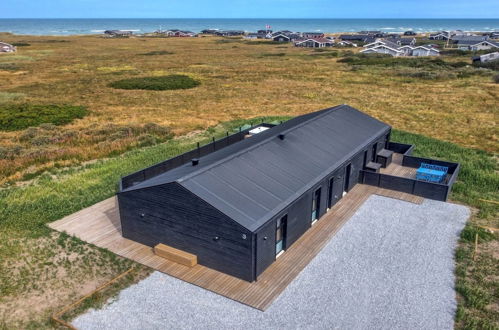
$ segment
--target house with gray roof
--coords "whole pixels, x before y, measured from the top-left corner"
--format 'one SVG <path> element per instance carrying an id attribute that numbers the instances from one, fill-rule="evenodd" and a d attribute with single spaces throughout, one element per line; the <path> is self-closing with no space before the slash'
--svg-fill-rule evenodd
<path id="1" fill-rule="evenodd" d="M 494 49 L 499 49 L 499 42 L 491 41 L 492 40 L 473 41 L 469 40 L 465 40 L 463 41 L 459 41 L 457 45 L 458 48 L 462 50 L 467 50 L 476 51 Z"/>
<path id="2" fill-rule="evenodd" d="M 199 264 L 250 282 L 254 281 L 278 258 L 296 243 L 303 234 L 317 222 L 360 182 L 439 200 L 446 200 L 459 169 L 459 164 L 408 156 L 414 146 L 390 142 L 391 126 L 347 105 L 341 105 L 299 116 L 278 125 L 263 124 L 240 131 L 221 140 L 196 149 L 122 178 L 117 196 L 122 236 L 128 239 L 153 247 L 161 243 L 196 256 Z M 434 184 L 414 179 L 394 177 L 370 171 L 386 163 L 393 152 L 403 152 L 406 166 L 419 167 L 422 162 L 447 166 L 452 177 L 445 183 Z"/>
<path id="3" fill-rule="evenodd" d="M 378 39 L 374 42 L 368 44 L 363 47 L 366 48 L 360 52 L 363 53 L 371 53 L 388 54 L 395 57 L 400 56 L 439 56 L 439 51 L 432 46 L 422 46 L 416 47 L 412 45 L 401 45 L 395 42 L 393 38 L 388 39 Z"/>

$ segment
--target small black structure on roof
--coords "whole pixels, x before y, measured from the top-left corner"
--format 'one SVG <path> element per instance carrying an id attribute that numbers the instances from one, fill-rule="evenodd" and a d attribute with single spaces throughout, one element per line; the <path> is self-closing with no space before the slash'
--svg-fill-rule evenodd
<path id="1" fill-rule="evenodd" d="M 226 142 L 215 142 L 199 149 L 123 178 L 118 197 L 123 236 L 150 246 L 163 243 L 196 255 L 200 264 L 248 281 L 254 281 L 286 249 L 292 244 L 317 220 L 333 206 L 356 184 L 363 181 L 362 174 L 366 164 L 375 159 L 379 151 L 389 147 L 391 127 L 347 105 L 342 105 L 296 117 L 277 126 L 262 124 L 258 129 L 250 128 L 224 138 Z M 227 145 L 217 150 L 217 143 Z"/>

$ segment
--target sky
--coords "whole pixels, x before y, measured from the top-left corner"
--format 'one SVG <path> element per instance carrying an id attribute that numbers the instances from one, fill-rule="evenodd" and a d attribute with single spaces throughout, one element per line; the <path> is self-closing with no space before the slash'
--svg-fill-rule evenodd
<path id="1" fill-rule="evenodd" d="M 0 18 L 499 18 L 499 0 L 482 0 L 478 2 L 466 0 L 315 0 L 175 0 L 0 0 Z"/>

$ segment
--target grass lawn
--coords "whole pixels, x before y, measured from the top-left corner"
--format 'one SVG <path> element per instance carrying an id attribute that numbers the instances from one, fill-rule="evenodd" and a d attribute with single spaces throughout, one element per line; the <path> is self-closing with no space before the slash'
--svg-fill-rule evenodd
<path id="1" fill-rule="evenodd" d="M 3 41 L 30 44 L 19 48 L 18 54 L 0 54 L 0 107 L 25 104 L 44 106 L 57 105 L 89 110 L 85 115 L 59 126 L 44 122 L 37 126 L 13 131 L 0 131 L 0 328 L 48 328 L 56 326 L 49 321 L 50 314 L 131 267 L 136 267 L 130 276 L 99 297 L 89 300 L 81 309 L 99 304 L 121 288 L 146 276 L 149 270 L 111 253 L 49 229 L 46 224 L 111 196 L 116 192 L 118 180 L 121 176 L 181 153 L 248 122 L 260 120 L 264 116 L 271 122 L 338 104 L 347 103 L 394 126 L 393 141 L 417 144 L 415 155 L 460 162 L 462 167 L 451 197 L 452 201 L 469 205 L 475 211 L 470 223 L 463 232 L 456 258 L 457 291 L 459 303 L 456 327 L 464 329 L 492 329 L 499 324 L 498 237 L 478 226 L 499 228 L 498 205 L 480 200 L 498 200 L 497 123 L 499 86 L 492 81 L 493 70 L 468 67 L 454 63 L 469 61 L 469 55 L 453 55 L 433 63 L 429 74 L 422 74 L 408 62 L 341 62 L 341 58 L 352 57 L 352 49 L 317 51 L 268 42 L 213 38 L 132 38 L 106 39 L 95 36 L 47 37 L 0 35 Z M 161 77 L 180 74 L 201 83 L 194 88 L 175 90 L 122 90 L 109 87 L 114 82 L 142 77 Z M 480 236 L 478 254 L 473 258 L 475 234 Z"/>

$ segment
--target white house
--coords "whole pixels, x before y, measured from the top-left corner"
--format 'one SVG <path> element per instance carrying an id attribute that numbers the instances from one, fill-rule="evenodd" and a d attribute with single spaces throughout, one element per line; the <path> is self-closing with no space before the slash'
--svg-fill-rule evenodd
<path id="1" fill-rule="evenodd" d="M 306 39 L 300 39 L 295 42 L 295 46 L 300 47 L 305 47 L 318 48 L 329 47 L 333 46 L 334 42 L 335 41 L 325 38 L 310 38 Z"/>
<path id="2" fill-rule="evenodd" d="M 371 53 L 388 54 L 395 57 L 404 55 L 404 52 L 396 48 L 394 48 L 384 45 L 378 45 L 371 48 L 367 48 L 359 52 L 368 54 Z"/>
<path id="3" fill-rule="evenodd" d="M 4 42 L 0 42 L 0 52 L 14 52 L 16 51 L 16 47 L 10 44 Z"/>
<path id="4" fill-rule="evenodd" d="M 468 49 L 473 51 L 486 50 L 492 49 L 494 48 L 499 49 L 499 44 L 498 42 L 494 42 L 487 40 L 485 40 L 468 46 Z"/>
<path id="5" fill-rule="evenodd" d="M 412 51 L 411 56 L 439 56 L 440 54 L 439 50 L 436 49 L 429 46 L 417 46 L 419 47 L 415 47 Z"/>

